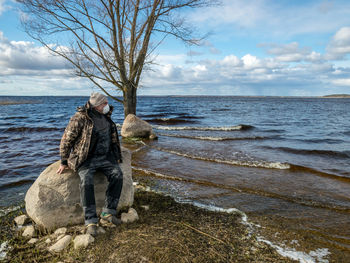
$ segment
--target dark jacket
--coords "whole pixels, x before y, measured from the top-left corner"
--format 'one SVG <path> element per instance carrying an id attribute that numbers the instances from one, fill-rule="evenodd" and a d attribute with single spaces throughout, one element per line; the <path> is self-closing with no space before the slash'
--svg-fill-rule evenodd
<path id="1" fill-rule="evenodd" d="M 77 171 L 78 167 L 87 159 L 89 151 L 91 139 L 93 128 L 93 122 L 89 115 L 89 111 L 93 109 L 88 101 L 85 106 L 78 107 L 76 112 L 69 122 L 62 137 L 60 145 L 60 152 L 61 160 L 62 164 L 67 164 L 72 170 Z M 111 119 L 111 115 L 113 110 L 113 106 L 110 106 L 110 112 L 106 114 L 107 119 L 110 123 L 111 131 L 111 145 L 112 153 L 117 162 L 122 162 L 122 158 L 121 153 L 120 144 L 118 136 L 117 128 L 115 124 Z"/>

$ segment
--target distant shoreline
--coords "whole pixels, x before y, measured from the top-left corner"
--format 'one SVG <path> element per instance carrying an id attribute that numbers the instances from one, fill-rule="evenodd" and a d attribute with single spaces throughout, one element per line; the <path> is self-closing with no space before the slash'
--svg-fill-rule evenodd
<path id="1" fill-rule="evenodd" d="M 324 98 L 350 98 L 350 95 L 348 94 L 333 94 L 331 95 L 326 95 L 322 97 Z"/>

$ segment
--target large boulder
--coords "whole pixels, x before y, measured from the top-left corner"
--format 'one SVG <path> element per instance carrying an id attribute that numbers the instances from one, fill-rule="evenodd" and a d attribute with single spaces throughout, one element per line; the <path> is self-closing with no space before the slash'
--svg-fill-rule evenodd
<path id="1" fill-rule="evenodd" d="M 64 226 L 84 223 L 84 219 L 82 207 L 80 203 L 79 178 L 78 174 L 68 168 L 60 175 L 56 173 L 60 165 L 60 160 L 46 168 L 40 175 L 26 193 L 25 200 L 25 205 L 27 213 L 36 224 L 47 229 L 51 230 Z M 132 178 L 131 159 L 131 154 L 127 149 L 122 148 L 123 163 L 120 165 L 123 172 L 123 186 L 118 208 L 127 207 L 132 206 L 134 198 L 134 191 Z M 100 213 L 104 204 L 105 194 L 107 183 L 106 177 L 101 173 L 96 173 L 94 177 L 96 208 L 98 214 Z"/>
<path id="2" fill-rule="evenodd" d="M 133 114 L 128 114 L 123 123 L 121 131 L 121 135 L 124 137 L 134 137 L 145 138 L 149 138 L 152 133 L 152 127 L 150 124 Z"/>

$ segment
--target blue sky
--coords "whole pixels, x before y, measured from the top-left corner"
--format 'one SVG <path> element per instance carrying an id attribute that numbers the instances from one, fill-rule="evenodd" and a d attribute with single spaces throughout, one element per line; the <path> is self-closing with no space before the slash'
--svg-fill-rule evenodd
<path id="1" fill-rule="evenodd" d="M 157 65 L 150 71 L 144 71 L 140 89 L 138 94 L 143 95 L 262 95 L 285 96 L 317 96 L 338 93 L 350 93 L 350 1 L 346 0 L 341 1 L 283 0 L 223 0 L 221 6 L 192 11 L 186 14 L 187 20 L 200 32 L 212 32 L 201 46 L 188 48 L 178 40 L 168 38 L 155 52 Z M 14 0 L 0 0 L 0 95 L 88 95 L 97 89 L 89 81 L 74 76 L 63 59 L 59 57 L 54 57 L 43 47 L 36 43 L 21 30 L 18 14 Z"/>

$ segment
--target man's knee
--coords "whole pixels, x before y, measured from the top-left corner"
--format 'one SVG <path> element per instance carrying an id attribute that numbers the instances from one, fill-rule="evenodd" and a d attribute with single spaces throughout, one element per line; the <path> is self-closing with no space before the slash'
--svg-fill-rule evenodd
<path id="1" fill-rule="evenodd" d="M 113 169 L 113 171 L 111 175 L 111 180 L 119 182 L 122 182 L 123 180 L 123 174 L 121 170 L 119 169 Z"/>
<path id="2" fill-rule="evenodd" d="M 82 186 L 89 185 L 93 185 L 94 183 L 93 177 L 93 173 L 90 173 L 92 172 L 88 170 L 90 169 L 84 169 L 86 170 L 82 170 L 78 171 L 78 172 L 80 179 L 80 183 Z"/>

